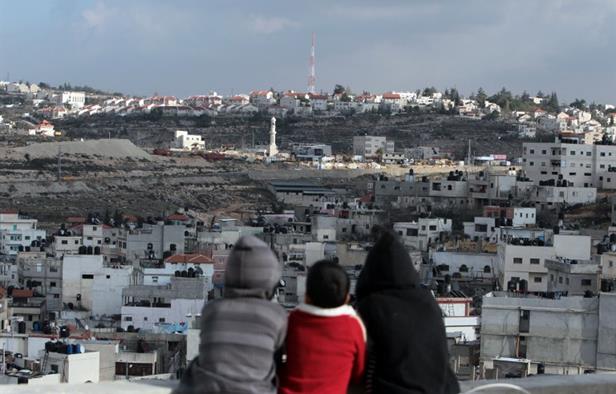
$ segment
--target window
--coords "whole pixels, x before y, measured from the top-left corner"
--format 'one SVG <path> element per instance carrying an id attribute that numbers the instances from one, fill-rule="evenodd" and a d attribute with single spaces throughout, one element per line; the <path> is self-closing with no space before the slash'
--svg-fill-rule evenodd
<path id="1" fill-rule="evenodd" d="M 569 278 L 566 278 L 566 285 L 569 285 L 570 283 L 570 282 Z"/>
<path id="2" fill-rule="evenodd" d="M 581 281 L 581 285 L 584 286 L 591 286 L 592 282 L 591 279 L 582 279 Z"/>
<path id="3" fill-rule="evenodd" d="M 603 157 L 605 157 L 605 152 L 600 152 L 600 156 Z"/>
<path id="4" fill-rule="evenodd" d="M 97 227 L 95 226 L 93 226 L 92 229 L 93 231 L 97 231 Z"/>
<path id="5" fill-rule="evenodd" d="M 543 155 L 547 154 L 547 151 L 545 150 L 543 150 L 541 151 Z"/>
<path id="6" fill-rule="evenodd" d="M 430 231 L 435 231 L 437 230 L 437 226 L 435 225 L 430 225 L 429 228 Z"/>
<path id="7" fill-rule="evenodd" d="M 521 310 L 520 312 L 519 325 L 519 332 L 522 333 L 527 333 L 529 332 L 530 320 L 530 311 L 528 310 Z"/>
<path id="8" fill-rule="evenodd" d="M 148 321 L 147 315 L 146 317 L 144 317 L 143 321 L 144 319 L 144 321 Z"/>
<path id="9" fill-rule="evenodd" d="M 133 320 L 131 316 L 125 316 L 124 319 L 124 321 L 131 321 Z"/>
<path id="10" fill-rule="evenodd" d="M 534 166 L 534 162 L 532 161 L 530 162 L 529 163 L 530 166 Z"/>
<path id="11" fill-rule="evenodd" d="M 612 268 L 613 266 L 613 261 L 609 261 L 609 267 Z"/>
<path id="12" fill-rule="evenodd" d="M 68 244 L 68 240 L 63 240 L 62 239 L 61 244 L 64 245 Z"/>
<path id="13" fill-rule="evenodd" d="M 88 238 L 87 236 L 87 240 L 93 240 L 93 237 L 89 236 Z"/>
<path id="14" fill-rule="evenodd" d="M 573 151 L 570 151 L 570 155 L 575 155 L 575 151 L 571 150 Z"/>
<path id="15" fill-rule="evenodd" d="M 569 176 L 576 176 L 576 172 L 571 172 L 570 171 Z"/>
<path id="16" fill-rule="evenodd" d="M 586 152 L 586 156 L 591 156 L 592 154 L 590 151 L 588 152 Z"/>
<path id="17" fill-rule="evenodd" d="M 538 258 L 531 258 L 530 260 L 530 264 L 540 264 L 540 259 Z"/>
<path id="18" fill-rule="evenodd" d="M 79 240 L 75 240 L 74 243 L 74 244 L 78 245 L 76 244 L 79 244 Z"/>
<path id="19" fill-rule="evenodd" d="M 56 287 L 56 282 L 50 282 L 49 286 L 52 287 Z"/>
<path id="20" fill-rule="evenodd" d="M 552 274 L 550 274 L 550 281 L 553 282 L 554 280 L 554 275 Z"/>
<path id="21" fill-rule="evenodd" d="M 563 283 L 563 277 L 559 277 L 558 280 L 560 285 L 561 284 Z"/>
<path id="22" fill-rule="evenodd" d="M 110 275 L 106 275 L 106 279 L 110 279 Z"/>
<path id="23" fill-rule="evenodd" d="M 521 264 L 523 263 L 523 259 L 519 257 L 514 257 L 513 259 L 513 263 L 516 264 Z"/>
<path id="24" fill-rule="evenodd" d="M 159 318 L 159 323 L 164 323 L 166 321 L 165 318 Z"/>
<path id="25" fill-rule="evenodd" d="M 534 283 L 542 283 L 542 278 L 540 277 L 534 277 Z"/>
<path id="26" fill-rule="evenodd" d="M 152 276 L 152 282 L 154 283 L 158 283 L 158 276 Z"/>
<path id="27" fill-rule="evenodd" d="M 530 149 L 530 154 L 534 154 L 535 153 L 534 149 Z"/>
<path id="28" fill-rule="evenodd" d="M 94 279 L 94 275 L 92 274 L 82 274 L 82 279 Z"/>

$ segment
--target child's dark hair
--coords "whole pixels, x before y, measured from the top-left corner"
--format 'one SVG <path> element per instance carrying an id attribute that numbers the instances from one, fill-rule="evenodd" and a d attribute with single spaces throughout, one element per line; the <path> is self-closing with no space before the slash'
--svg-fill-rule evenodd
<path id="1" fill-rule="evenodd" d="M 334 308 L 344 304 L 350 287 L 350 282 L 347 274 L 341 266 L 331 261 L 325 260 L 321 260 L 312 265 L 308 271 L 306 283 L 306 292 L 312 304 L 318 307 L 325 308 Z"/>

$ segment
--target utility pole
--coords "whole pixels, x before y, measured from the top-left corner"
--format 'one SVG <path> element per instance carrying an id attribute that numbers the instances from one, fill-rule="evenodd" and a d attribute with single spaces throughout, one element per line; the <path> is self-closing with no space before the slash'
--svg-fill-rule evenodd
<path id="1" fill-rule="evenodd" d="M 58 182 L 60 182 L 62 178 L 62 169 L 61 164 L 62 166 L 61 159 L 62 152 L 61 149 L 61 145 L 59 145 L 58 148 Z"/>

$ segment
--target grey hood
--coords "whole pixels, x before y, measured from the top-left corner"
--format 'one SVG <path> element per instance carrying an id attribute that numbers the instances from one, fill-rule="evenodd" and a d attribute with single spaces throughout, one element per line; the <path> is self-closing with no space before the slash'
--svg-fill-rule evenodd
<path id="1" fill-rule="evenodd" d="M 249 297 L 253 297 L 266 299 L 270 299 L 274 296 L 274 291 L 280 280 L 282 269 L 281 265 L 276 257 L 268 245 L 259 239 L 253 236 L 244 236 L 237 241 L 232 250 L 227 261 L 225 276 L 224 298 Z"/>

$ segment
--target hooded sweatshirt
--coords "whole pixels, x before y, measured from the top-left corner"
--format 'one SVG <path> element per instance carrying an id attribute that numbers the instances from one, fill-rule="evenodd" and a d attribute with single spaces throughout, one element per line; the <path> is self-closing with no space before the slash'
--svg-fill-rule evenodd
<path id="1" fill-rule="evenodd" d="M 419 275 L 413 267 L 408 253 L 402 244 L 391 233 L 384 233 L 369 253 L 356 286 L 356 294 L 358 310 L 366 327 L 369 338 L 369 369 L 366 383 L 368 391 L 377 394 L 450 394 L 459 392 L 458 383 L 450 367 L 445 332 L 441 310 L 436 301 L 429 291 L 420 287 Z"/>
<path id="2" fill-rule="evenodd" d="M 274 353 L 282 347 L 285 338 L 287 317 L 286 313 L 280 305 L 271 301 L 276 286 L 281 276 L 281 266 L 270 248 L 263 241 L 251 236 L 240 238 L 235 245 L 228 259 L 225 274 L 224 298 L 206 304 L 202 310 L 199 355 L 189 366 L 176 393 L 198 393 L 259 394 L 276 393 Z"/>

